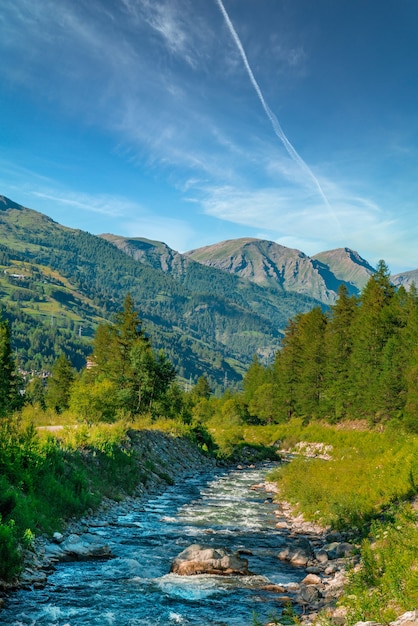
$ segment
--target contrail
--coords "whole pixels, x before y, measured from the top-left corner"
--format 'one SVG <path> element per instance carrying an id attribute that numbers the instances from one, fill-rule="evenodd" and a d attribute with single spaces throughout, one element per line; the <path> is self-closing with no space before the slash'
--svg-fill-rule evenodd
<path id="1" fill-rule="evenodd" d="M 321 197 L 335 220 L 337 219 L 332 210 L 329 202 L 318 180 L 312 171 L 290 142 L 284 132 L 277 118 L 268 105 L 258 84 L 255 78 L 246 54 L 239 37 L 235 29 L 223 4 L 222 0 L 215 0 L 222 13 L 228 28 L 237 47 L 251 82 L 276 135 L 283 144 L 291 159 L 295 161 L 315 185 Z"/>

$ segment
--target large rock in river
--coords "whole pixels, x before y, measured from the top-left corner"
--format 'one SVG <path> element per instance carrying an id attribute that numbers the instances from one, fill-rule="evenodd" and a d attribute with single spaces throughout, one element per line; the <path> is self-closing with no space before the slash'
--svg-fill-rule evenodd
<path id="1" fill-rule="evenodd" d="M 112 558 L 112 554 L 109 546 L 102 541 L 101 538 L 90 533 L 85 533 L 81 535 L 72 534 L 66 539 L 58 544 L 56 538 L 54 543 L 47 544 L 45 548 L 45 555 L 50 559 L 60 561 L 73 561 L 95 559 L 105 559 Z"/>
<path id="2" fill-rule="evenodd" d="M 198 544 L 192 544 L 182 552 L 174 559 L 170 571 L 175 574 L 188 576 L 201 574 L 224 575 L 252 575 L 248 570 L 248 560 L 235 553 L 231 553 L 223 548 L 215 548 Z"/>

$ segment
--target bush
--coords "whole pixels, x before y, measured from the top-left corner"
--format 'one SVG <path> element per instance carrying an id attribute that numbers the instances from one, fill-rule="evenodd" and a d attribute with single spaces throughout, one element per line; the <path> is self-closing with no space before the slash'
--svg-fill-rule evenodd
<path id="1" fill-rule="evenodd" d="M 14 523 L 11 521 L 5 524 L 0 521 L 0 579 L 7 581 L 11 581 L 18 575 L 21 569 L 22 562 L 16 530 Z"/>

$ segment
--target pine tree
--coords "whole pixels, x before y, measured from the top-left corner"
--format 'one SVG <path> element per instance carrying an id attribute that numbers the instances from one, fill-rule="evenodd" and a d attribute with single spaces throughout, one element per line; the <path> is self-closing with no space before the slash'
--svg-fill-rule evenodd
<path id="1" fill-rule="evenodd" d="M 10 328 L 7 321 L 1 319 L 0 324 L 0 416 L 4 416 L 16 408 L 21 404 L 21 399 L 18 387 L 18 378 L 12 352 L 10 336 Z"/>
<path id="2" fill-rule="evenodd" d="M 379 382 L 383 368 L 383 352 L 386 344 L 393 333 L 396 323 L 391 305 L 395 292 L 395 288 L 391 283 L 388 268 L 384 262 L 380 261 L 376 272 L 368 281 L 360 297 L 360 308 L 353 325 L 353 348 L 350 366 L 350 376 L 352 388 L 352 410 L 354 417 L 363 416 L 374 419 L 379 410 Z"/>
<path id="3" fill-rule="evenodd" d="M 331 308 L 325 335 L 325 345 L 326 361 L 324 387 L 321 408 L 323 415 L 332 421 L 337 421 L 347 416 L 352 400 L 351 396 L 350 373 L 350 363 L 353 346 L 353 321 L 357 312 L 357 299 L 353 296 L 349 296 L 346 286 L 342 284 L 339 289 L 337 301 Z"/>
<path id="4" fill-rule="evenodd" d="M 46 393 L 45 397 L 47 406 L 53 409 L 58 413 L 68 409 L 71 395 L 71 389 L 75 376 L 75 372 L 69 359 L 62 353 L 56 361 L 52 369 L 51 375 L 48 380 Z"/>
<path id="5" fill-rule="evenodd" d="M 315 307 L 309 312 L 302 316 L 299 323 L 299 342 L 301 350 L 299 378 L 296 387 L 296 407 L 298 415 L 307 420 L 318 418 L 320 414 L 320 405 L 324 382 L 325 358 L 325 346 L 324 339 L 327 322 L 327 318 L 319 307 Z"/>
<path id="6" fill-rule="evenodd" d="M 275 402 L 274 400 L 275 420 L 277 422 L 286 421 L 296 416 L 298 387 L 302 365 L 303 358 L 299 330 L 299 325 L 302 315 L 298 314 L 295 319 L 290 321 L 282 341 L 282 348 L 276 355 L 273 370 L 273 379 Z"/>
<path id="7" fill-rule="evenodd" d="M 209 382 L 205 375 L 201 375 L 198 379 L 192 391 L 193 398 L 204 398 L 209 399 L 211 395 L 211 390 Z"/>

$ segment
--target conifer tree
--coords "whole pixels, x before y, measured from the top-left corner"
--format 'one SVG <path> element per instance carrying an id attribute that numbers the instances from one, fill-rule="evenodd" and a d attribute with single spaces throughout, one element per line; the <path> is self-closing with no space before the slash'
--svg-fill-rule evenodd
<path id="1" fill-rule="evenodd" d="M 202 398 L 209 399 L 211 395 L 211 390 L 209 382 L 206 376 L 202 375 L 198 379 L 192 391 L 192 395 L 196 398 Z"/>
<path id="2" fill-rule="evenodd" d="M 325 351 L 324 340 L 327 318 L 319 307 L 315 307 L 309 312 L 302 316 L 299 323 L 299 342 L 301 349 L 299 378 L 296 387 L 296 406 L 298 414 L 307 420 L 320 417 L 320 405 L 324 381 L 325 357 Z"/>
<path id="3" fill-rule="evenodd" d="M 18 379 L 15 365 L 12 353 L 9 323 L 5 320 L 1 320 L 0 323 L 0 416 L 7 415 L 8 412 L 18 407 L 21 402 L 18 387 Z"/>
<path id="4" fill-rule="evenodd" d="M 279 422 L 289 420 L 296 415 L 298 386 L 301 370 L 303 357 L 299 331 L 299 325 L 302 315 L 298 314 L 295 319 L 290 321 L 282 341 L 282 349 L 277 352 L 273 368 L 274 389 L 275 399 L 275 421 Z"/>
<path id="5" fill-rule="evenodd" d="M 352 389 L 353 411 L 356 416 L 371 417 L 377 413 L 376 409 L 379 396 L 379 381 L 383 367 L 383 353 L 385 345 L 393 333 L 395 321 L 391 304 L 396 290 L 391 283 L 388 268 L 384 262 L 380 261 L 376 272 L 368 281 L 360 297 L 360 307 L 353 326 L 353 349 L 350 368 Z"/>
<path id="6" fill-rule="evenodd" d="M 68 409 L 71 395 L 71 388 L 75 378 L 75 372 L 69 359 L 62 353 L 56 361 L 52 369 L 51 375 L 48 380 L 45 398 L 47 406 L 53 409 L 58 413 Z"/>
<path id="7" fill-rule="evenodd" d="M 352 324 L 357 311 L 357 299 L 353 296 L 349 296 L 346 286 L 342 283 L 338 292 L 338 299 L 331 309 L 325 335 L 325 347 L 326 361 L 324 373 L 324 389 L 321 406 L 322 415 L 334 422 L 347 416 L 351 404 L 350 367 L 350 362 L 353 346 L 353 333 Z"/>

